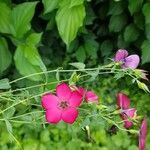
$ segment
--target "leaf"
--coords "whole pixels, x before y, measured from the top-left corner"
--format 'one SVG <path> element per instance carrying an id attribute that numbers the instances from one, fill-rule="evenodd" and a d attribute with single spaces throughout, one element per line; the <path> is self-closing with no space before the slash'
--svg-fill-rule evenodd
<path id="1" fill-rule="evenodd" d="M 78 62 L 74 62 L 76 63 L 69 63 L 70 65 L 80 70 L 81 68 L 81 70 L 85 68 L 85 64 Z"/>
<path id="2" fill-rule="evenodd" d="M 77 50 L 75 54 L 76 55 L 76 59 L 80 62 L 84 62 L 86 58 L 86 54 L 85 51 L 84 46 L 80 46 Z"/>
<path id="3" fill-rule="evenodd" d="M 8 132 L 12 133 L 12 126 L 10 122 L 9 122 L 6 118 L 5 121 L 7 129 Z"/>
<path id="4" fill-rule="evenodd" d="M 71 0 L 70 4 L 70 8 L 74 6 L 80 5 L 83 4 L 84 0 Z"/>
<path id="5" fill-rule="evenodd" d="M 6 77 L 5 79 L 1 79 L 0 82 L 0 89 L 10 89 L 11 87 L 9 83 L 9 81 Z"/>
<path id="6" fill-rule="evenodd" d="M 0 74 L 2 74 L 2 72 L 6 70 L 9 66 L 11 64 L 12 58 L 10 51 L 9 53 L 7 42 L 4 38 L 0 37 Z"/>
<path id="7" fill-rule="evenodd" d="M 38 3 L 36 2 L 26 2 L 24 3 L 23 3 L 16 5 L 17 6 L 13 8 L 12 13 L 12 25 L 13 27 L 11 31 L 14 37 L 21 38 L 22 38 L 25 33 L 29 30 L 30 30 L 31 27 L 30 22 L 34 14 L 36 4 Z"/>
<path id="8" fill-rule="evenodd" d="M 142 64 L 149 62 L 150 62 L 150 41 L 146 40 L 147 41 L 144 41 L 141 47 L 142 51 Z"/>
<path id="9" fill-rule="evenodd" d="M 80 5 L 69 8 L 69 4 L 59 9 L 56 15 L 56 21 L 59 33 L 63 41 L 68 45 L 76 38 L 77 34 L 77 33 L 79 29 L 83 24 L 83 22 L 85 15 L 85 10 L 84 5 Z"/>
<path id="10" fill-rule="evenodd" d="M 109 8 L 108 15 L 117 15 L 121 14 L 124 10 L 125 6 L 123 2 L 124 1 L 117 2 L 117 3 L 113 1 L 111 1 L 110 4 Z"/>
<path id="11" fill-rule="evenodd" d="M 26 41 L 27 41 L 28 44 L 32 45 L 36 45 L 40 42 L 42 34 L 43 33 L 33 33 L 29 35 Z"/>
<path id="12" fill-rule="evenodd" d="M 3 113 L 4 117 L 8 119 L 12 117 L 13 117 L 13 116 L 15 112 L 15 107 L 11 107 L 11 108 L 7 110 Z"/>
<path id="13" fill-rule="evenodd" d="M 113 47 L 113 45 L 111 41 L 107 40 L 106 40 L 104 41 L 103 41 L 100 48 L 102 56 L 107 56 L 107 57 L 111 54 Z"/>
<path id="14" fill-rule="evenodd" d="M 135 0 L 128 0 L 129 2 L 128 8 L 131 14 L 132 15 L 137 12 L 140 11 L 141 8 L 143 3 L 143 0 L 137 0 L 139 1 Z"/>
<path id="15" fill-rule="evenodd" d="M 52 12 L 54 9 L 58 8 L 58 6 L 59 0 L 42 0 L 42 2 L 44 6 L 44 14 Z"/>
<path id="16" fill-rule="evenodd" d="M 138 87 L 146 92 L 150 93 L 150 91 L 146 85 L 146 84 L 137 80 Z"/>
<path id="17" fill-rule="evenodd" d="M 146 24 L 150 23 L 150 3 L 145 3 L 142 10 L 145 17 L 145 20 Z"/>
<path id="18" fill-rule="evenodd" d="M 0 3 L 0 9 L 1 7 L 0 15 L 0 32 L 5 33 L 10 33 L 10 20 L 11 10 L 5 3 L 1 2 Z"/>
<path id="19" fill-rule="evenodd" d="M 139 34 L 138 30 L 134 24 L 132 24 L 128 25 L 125 29 L 124 36 L 125 41 L 128 42 L 132 42 L 136 40 L 137 40 L 138 36 L 139 38 Z"/>
<path id="20" fill-rule="evenodd" d="M 149 24 L 145 24 L 145 30 L 147 39 L 150 40 L 150 22 Z"/>
<path id="21" fill-rule="evenodd" d="M 46 68 L 41 59 L 36 48 L 30 45 L 19 45 L 16 50 L 14 58 L 16 67 L 20 74 L 24 76 L 27 76 L 31 74 L 37 73 L 43 71 L 45 72 L 46 70 Z M 38 81 L 43 80 L 42 75 L 35 75 L 37 76 L 32 76 L 28 78 L 32 80 L 34 81 Z"/>
<path id="22" fill-rule="evenodd" d="M 122 30 L 126 24 L 127 22 L 127 16 L 125 14 L 121 14 L 119 15 L 115 15 L 111 16 L 109 24 L 109 28 L 110 32 L 118 32 Z"/>
<path id="23" fill-rule="evenodd" d="M 86 39 L 84 47 L 86 52 L 88 53 L 86 54 L 92 58 L 92 59 L 96 59 L 97 57 L 97 53 L 99 46 L 99 44 L 92 38 L 87 39 L 89 40 Z"/>

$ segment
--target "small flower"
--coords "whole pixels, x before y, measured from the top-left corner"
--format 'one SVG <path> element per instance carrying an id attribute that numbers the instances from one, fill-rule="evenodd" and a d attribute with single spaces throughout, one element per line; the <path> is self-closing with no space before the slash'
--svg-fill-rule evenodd
<path id="1" fill-rule="evenodd" d="M 124 94 L 122 93 L 118 93 L 117 96 L 117 104 L 118 106 L 121 110 L 121 118 L 123 119 L 124 123 L 124 127 L 127 128 L 127 129 L 132 127 L 133 123 L 133 122 L 129 120 L 132 119 L 136 117 L 137 116 L 136 114 L 137 110 L 134 108 L 130 108 L 130 101 L 128 97 Z"/>
<path id="2" fill-rule="evenodd" d="M 134 69 L 137 68 L 138 64 L 139 66 L 140 59 L 138 55 L 134 54 L 135 55 L 129 55 L 128 57 L 128 52 L 127 51 L 123 49 L 119 49 L 116 53 L 115 58 L 114 57 L 115 62 L 117 62 L 121 63 L 121 66 L 123 69 L 128 68 Z"/>
<path id="3" fill-rule="evenodd" d="M 78 90 L 79 92 L 83 97 L 86 101 L 87 102 L 93 102 L 98 103 L 98 97 L 95 93 L 91 91 L 87 91 L 87 90 L 81 87 L 79 87 Z"/>
<path id="4" fill-rule="evenodd" d="M 144 150 L 145 148 L 146 141 L 147 131 L 147 121 L 146 117 L 145 117 L 142 122 L 139 134 L 139 150 Z"/>
<path id="5" fill-rule="evenodd" d="M 82 96 L 80 95 L 78 91 L 71 91 L 70 87 L 66 84 L 64 83 L 60 83 L 56 88 L 56 95 L 54 95 L 50 93 L 43 96 L 42 97 L 42 105 L 45 110 L 46 110 L 46 118 L 47 122 L 56 124 L 57 123 L 62 120 L 67 123 L 71 123 L 70 124 L 74 123 L 78 115 L 77 107 L 81 104 L 82 100 Z"/>

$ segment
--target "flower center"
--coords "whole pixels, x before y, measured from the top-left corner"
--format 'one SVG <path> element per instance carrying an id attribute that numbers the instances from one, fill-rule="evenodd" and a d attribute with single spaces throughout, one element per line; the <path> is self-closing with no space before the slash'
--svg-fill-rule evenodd
<path id="1" fill-rule="evenodd" d="M 66 101 L 62 101 L 61 103 L 60 101 L 59 107 L 62 109 L 66 109 L 68 106 L 68 102 Z"/>

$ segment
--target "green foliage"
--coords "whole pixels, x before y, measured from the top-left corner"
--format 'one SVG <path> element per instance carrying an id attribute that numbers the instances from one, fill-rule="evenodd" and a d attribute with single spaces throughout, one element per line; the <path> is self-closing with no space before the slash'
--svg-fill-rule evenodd
<path id="1" fill-rule="evenodd" d="M 4 71 L 8 68 L 11 63 L 12 57 L 10 52 L 8 48 L 7 42 L 6 42 L 5 38 L 0 37 L 0 76 L 3 72 Z"/>
<path id="2" fill-rule="evenodd" d="M 83 4 L 78 5 L 80 4 L 79 3 L 73 2 L 71 0 L 71 4 L 69 3 L 66 4 L 68 5 L 63 5 L 58 11 L 56 16 L 56 20 L 58 28 L 59 33 L 64 42 L 68 45 L 74 40 L 77 35 L 77 33 L 79 29 L 83 24 L 83 22 L 85 15 L 85 9 Z"/>

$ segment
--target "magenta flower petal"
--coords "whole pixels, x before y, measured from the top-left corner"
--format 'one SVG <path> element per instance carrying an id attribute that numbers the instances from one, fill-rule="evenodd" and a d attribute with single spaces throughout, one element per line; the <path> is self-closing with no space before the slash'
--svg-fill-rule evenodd
<path id="1" fill-rule="evenodd" d="M 142 123 L 139 134 L 139 150 L 144 150 L 145 148 L 146 141 L 147 131 L 147 121 L 146 117 L 145 117 L 142 122 Z"/>
<path id="2" fill-rule="evenodd" d="M 79 90 L 78 88 L 79 93 L 83 96 L 85 96 L 85 95 L 87 91 L 88 90 L 83 89 L 85 88 L 79 87 Z"/>
<path id="3" fill-rule="evenodd" d="M 69 100 L 69 102 L 70 106 L 75 107 L 79 106 L 81 104 L 82 100 L 82 95 L 77 91 L 73 91 Z"/>
<path id="4" fill-rule="evenodd" d="M 62 120 L 67 123 L 71 124 L 75 122 L 75 121 L 78 116 L 78 111 L 75 109 L 77 108 L 71 107 L 66 110 L 62 112 Z"/>
<path id="5" fill-rule="evenodd" d="M 131 120 L 130 122 L 130 117 L 131 119 L 135 117 L 136 115 L 137 110 L 134 108 L 130 108 L 132 109 L 123 110 L 122 115 L 121 113 L 122 118 L 124 121 L 124 126 L 125 128 L 129 128 L 132 127 L 133 124 Z"/>
<path id="6" fill-rule="evenodd" d="M 91 91 L 87 91 L 86 94 L 85 98 L 86 96 L 86 101 L 89 102 L 98 102 L 98 97 L 95 93 Z"/>
<path id="7" fill-rule="evenodd" d="M 46 121 L 49 123 L 53 123 L 54 124 L 58 123 L 61 119 L 62 112 L 60 112 L 62 111 L 56 108 L 53 108 L 46 110 L 46 114 L 45 112 L 46 117 Z"/>
<path id="8" fill-rule="evenodd" d="M 63 83 L 59 84 L 56 88 L 56 93 L 59 98 L 63 100 L 69 100 L 69 99 L 71 95 L 71 90 L 69 86 L 65 83 Z"/>
<path id="9" fill-rule="evenodd" d="M 55 95 L 48 93 L 50 94 L 43 95 L 42 98 L 42 105 L 44 109 L 55 108 L 57 105 L 59 100 L 58 97 L 55 96 Z"/>
<path id="10" fill-rule="evenodd" d="M 114 57 L 115 61 L 119 62 L 117 61 L 122 61 L 124 59 L 128 56 L 128 52 L 127 51 L 123 49 L 119 49 L 116 53 L 115 58 Z"/>
<path id="11" fill-rule="evenodd" d="M 119 108 L 124 109 L 128 109 L 130 106 L 130 101 L 126 95 L 122 93 L 118 93 L 117 96 L 117 103 L 119 107 Z"/>
<path id="12" fill-rule="evenodd" d="M 138 55 L 131 55 L 125 58 L 125 63 L 121 66 L 124 68 L 129 68 L 133 69 L 137 68 L 138 64 L 139 66 L 140 59 Z"/>

